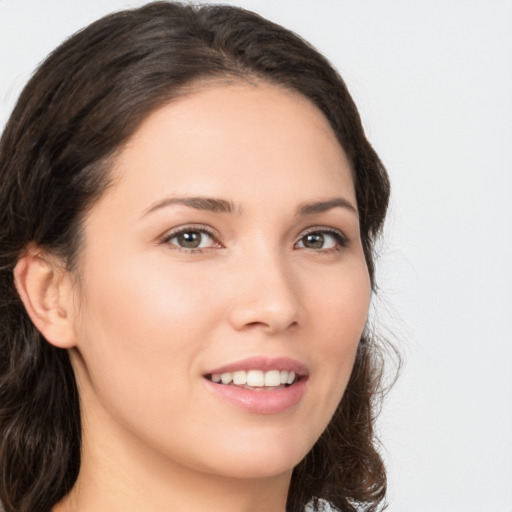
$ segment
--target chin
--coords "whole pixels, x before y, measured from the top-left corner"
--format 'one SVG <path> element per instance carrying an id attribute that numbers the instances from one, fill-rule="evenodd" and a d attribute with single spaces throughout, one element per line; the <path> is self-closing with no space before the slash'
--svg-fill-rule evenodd
<path id="1" fill-rule="evenodd" d="M 254 461 L 244 461 L 236 462 L 228 468 L 224 467 L 220 472 L 228 477 L 252 480 L 263 479 L 268 479 L 277 477 L 281 477 L 284 475 L 290 475 L 294 468 L 301 459 L 297 460 L 295 458 L 284 461 L 267 460 L 264 462 L 259 459 Z"/>
<path id="2" fill-rule="evenodd" d="M 301 441 L 290 442 L 289 434 L 288 439 L 268 440 L 254 439 L 251 444 L 237 443 L 235 439 L 222 449 L 222 454 L 221 458 L 215 457 L 216 461 L 222 461 L 222 464 L 214 464 L 218 468 L 213 472 L 219 472 L 231 477 L 252 479 L 269 478 L 291 473 L 296 465 L 304 458 L 311 448 L 312 444 Z"/>

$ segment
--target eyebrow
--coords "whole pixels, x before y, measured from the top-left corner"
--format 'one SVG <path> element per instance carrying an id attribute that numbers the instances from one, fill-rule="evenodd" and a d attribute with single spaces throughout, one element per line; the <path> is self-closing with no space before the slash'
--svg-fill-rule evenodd
<path id="1" fill-rule="evenodd" d="M 198 196 L 199 197 L 177 197 L 165 198 L 154 203 L 142 213 L 143 217 L 157 210 L 174 205 L 181 205 L 200 210 L 216 213 L 232 213 L 240 211 L 232 201 L 222 199 Z"/>
<path id="2" fill-rule="evenodd" d="M 190 197 L 186 197 L 175 197 L 165 198 L 154 203 L 142 213 L 143 217 L 155 211 L 169 206 L 180 205 L 199 210 L 215 213 L 234 213 L 241 214 L 242 208 L 231 201 L 223 199 L 203 196 Z M 335 197 L 326 200 L 303 203 L 297 208 L 297 216 L 302 217 L 322 213 L 337 207 L 345 208 L 357 216 L 359 211 L 347 200 L 341 197 Z"/>
<path id="3" fill-rule="evenodd" d="M 347 209 L 353 213 L 358 217 L 358 212 L 356 208 L 347 200 L 341 197 L 334 197 L 326 200 L 304 203 L 299 206 L 298 211 L 298 216 L 305 216 L 312 215 L 325 212 L 334 208 L 339 207 Z"/>

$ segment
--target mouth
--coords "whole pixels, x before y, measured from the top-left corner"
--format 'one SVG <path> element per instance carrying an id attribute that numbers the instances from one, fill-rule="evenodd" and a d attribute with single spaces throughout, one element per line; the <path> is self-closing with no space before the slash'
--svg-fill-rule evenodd
<path id="1" fill-rule="evenodd" d="M 277 414 L 291 409 L 299 403 L 306 392 L 309 378 L 309 371 L 306 365 L 287 357 L 263 357 L 257 356 L 235 362 L 212 369 L 203 375 L 208 388 L 220 399 L 240 409 L 256 414 Z"/>
<path id="2" fill-rule="evenodd" d="M 273 369 L 265 371 L 254 369 L 248 370 L 239 370 L 231 372 L 205 374 L 205 378 L 216 384 L 239 387 L 245 389 L 260 391 L 268 391 L 286 388 L 298 382 L 302 377 L 292 370 L 285 370 Z"/>
<path id="3" fill-rule="evenodd" d="M 213 383 L 222 386 L 236 387 L 256 391 L 267 391 L 283 389 L 293 386 L 302 381 L 307 380 L 309 372 L 305 365 L 295 360 L 285 357 L 278 358 L 258 357 L 252 357 L 247 359 L 216 368 L 203 375 L 205 379 Z"/>

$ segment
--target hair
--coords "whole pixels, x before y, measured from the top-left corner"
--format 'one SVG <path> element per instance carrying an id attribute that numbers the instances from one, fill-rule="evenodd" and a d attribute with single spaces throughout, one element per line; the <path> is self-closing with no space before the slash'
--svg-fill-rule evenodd
<path id="1" fill-rule="evenodd" d="M 13 279 L 13 269 L 28 247 L 34 246 L 64 259 L 68 269 L 73 269 L 81 247 L 83 218 L 108 186 L 112 159 L 145 118 L 158 108 L 180 95 L 190 86 L 233 80 L 268 83 L 301 93 L 324 113 L 351 163 L 360 220 L 361 239 L 374 292 L 374 247 L 383 225 L 389 197 L 389 182 L 385 169 L 366 138 L 357 109 L 341 77 L 324 57 L 297 35 L 247 10 L 226 6 L 196 6 L 170 2 L 155 2 L 140 8 L 115 13 L 98 20 L 63 43 L 43 62 L 26 86 L 6 126 L 0 145 L 0 498 L 6 512 L 47 511 L 72 489 L 80 468 L 81 430 L 79 395 L 67 351 L 50 345 L 32 324 L 16 290 Z M 382 358 L 379 346 L 366 329 L 359 344 L 354 368 L 344 395 L 328 427 L 305 458 L 294 468 L 286 510 L 322 509 L 326 502 L 341 512 L 375 511 L 384 504 L 386 476 L 373 426 L 382 391 Z"/>

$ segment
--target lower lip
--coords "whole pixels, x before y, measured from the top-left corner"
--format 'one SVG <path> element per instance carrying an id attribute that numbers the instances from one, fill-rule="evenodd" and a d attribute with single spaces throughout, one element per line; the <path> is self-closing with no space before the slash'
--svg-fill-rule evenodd
<path id="1" fill-rule="evenodd" d="M 276 414 L 287 410 L 299 403 L 305 393 L 307 378 L 303 378 L 289 386 L 280 389 L 268 390 L 252 390 L 230 385 L 218 384 L 206 379 L 205 381 L 209 388 L 218 396 L 222 399 L 237 407 L 252 413 L 261 414 Z"/>

